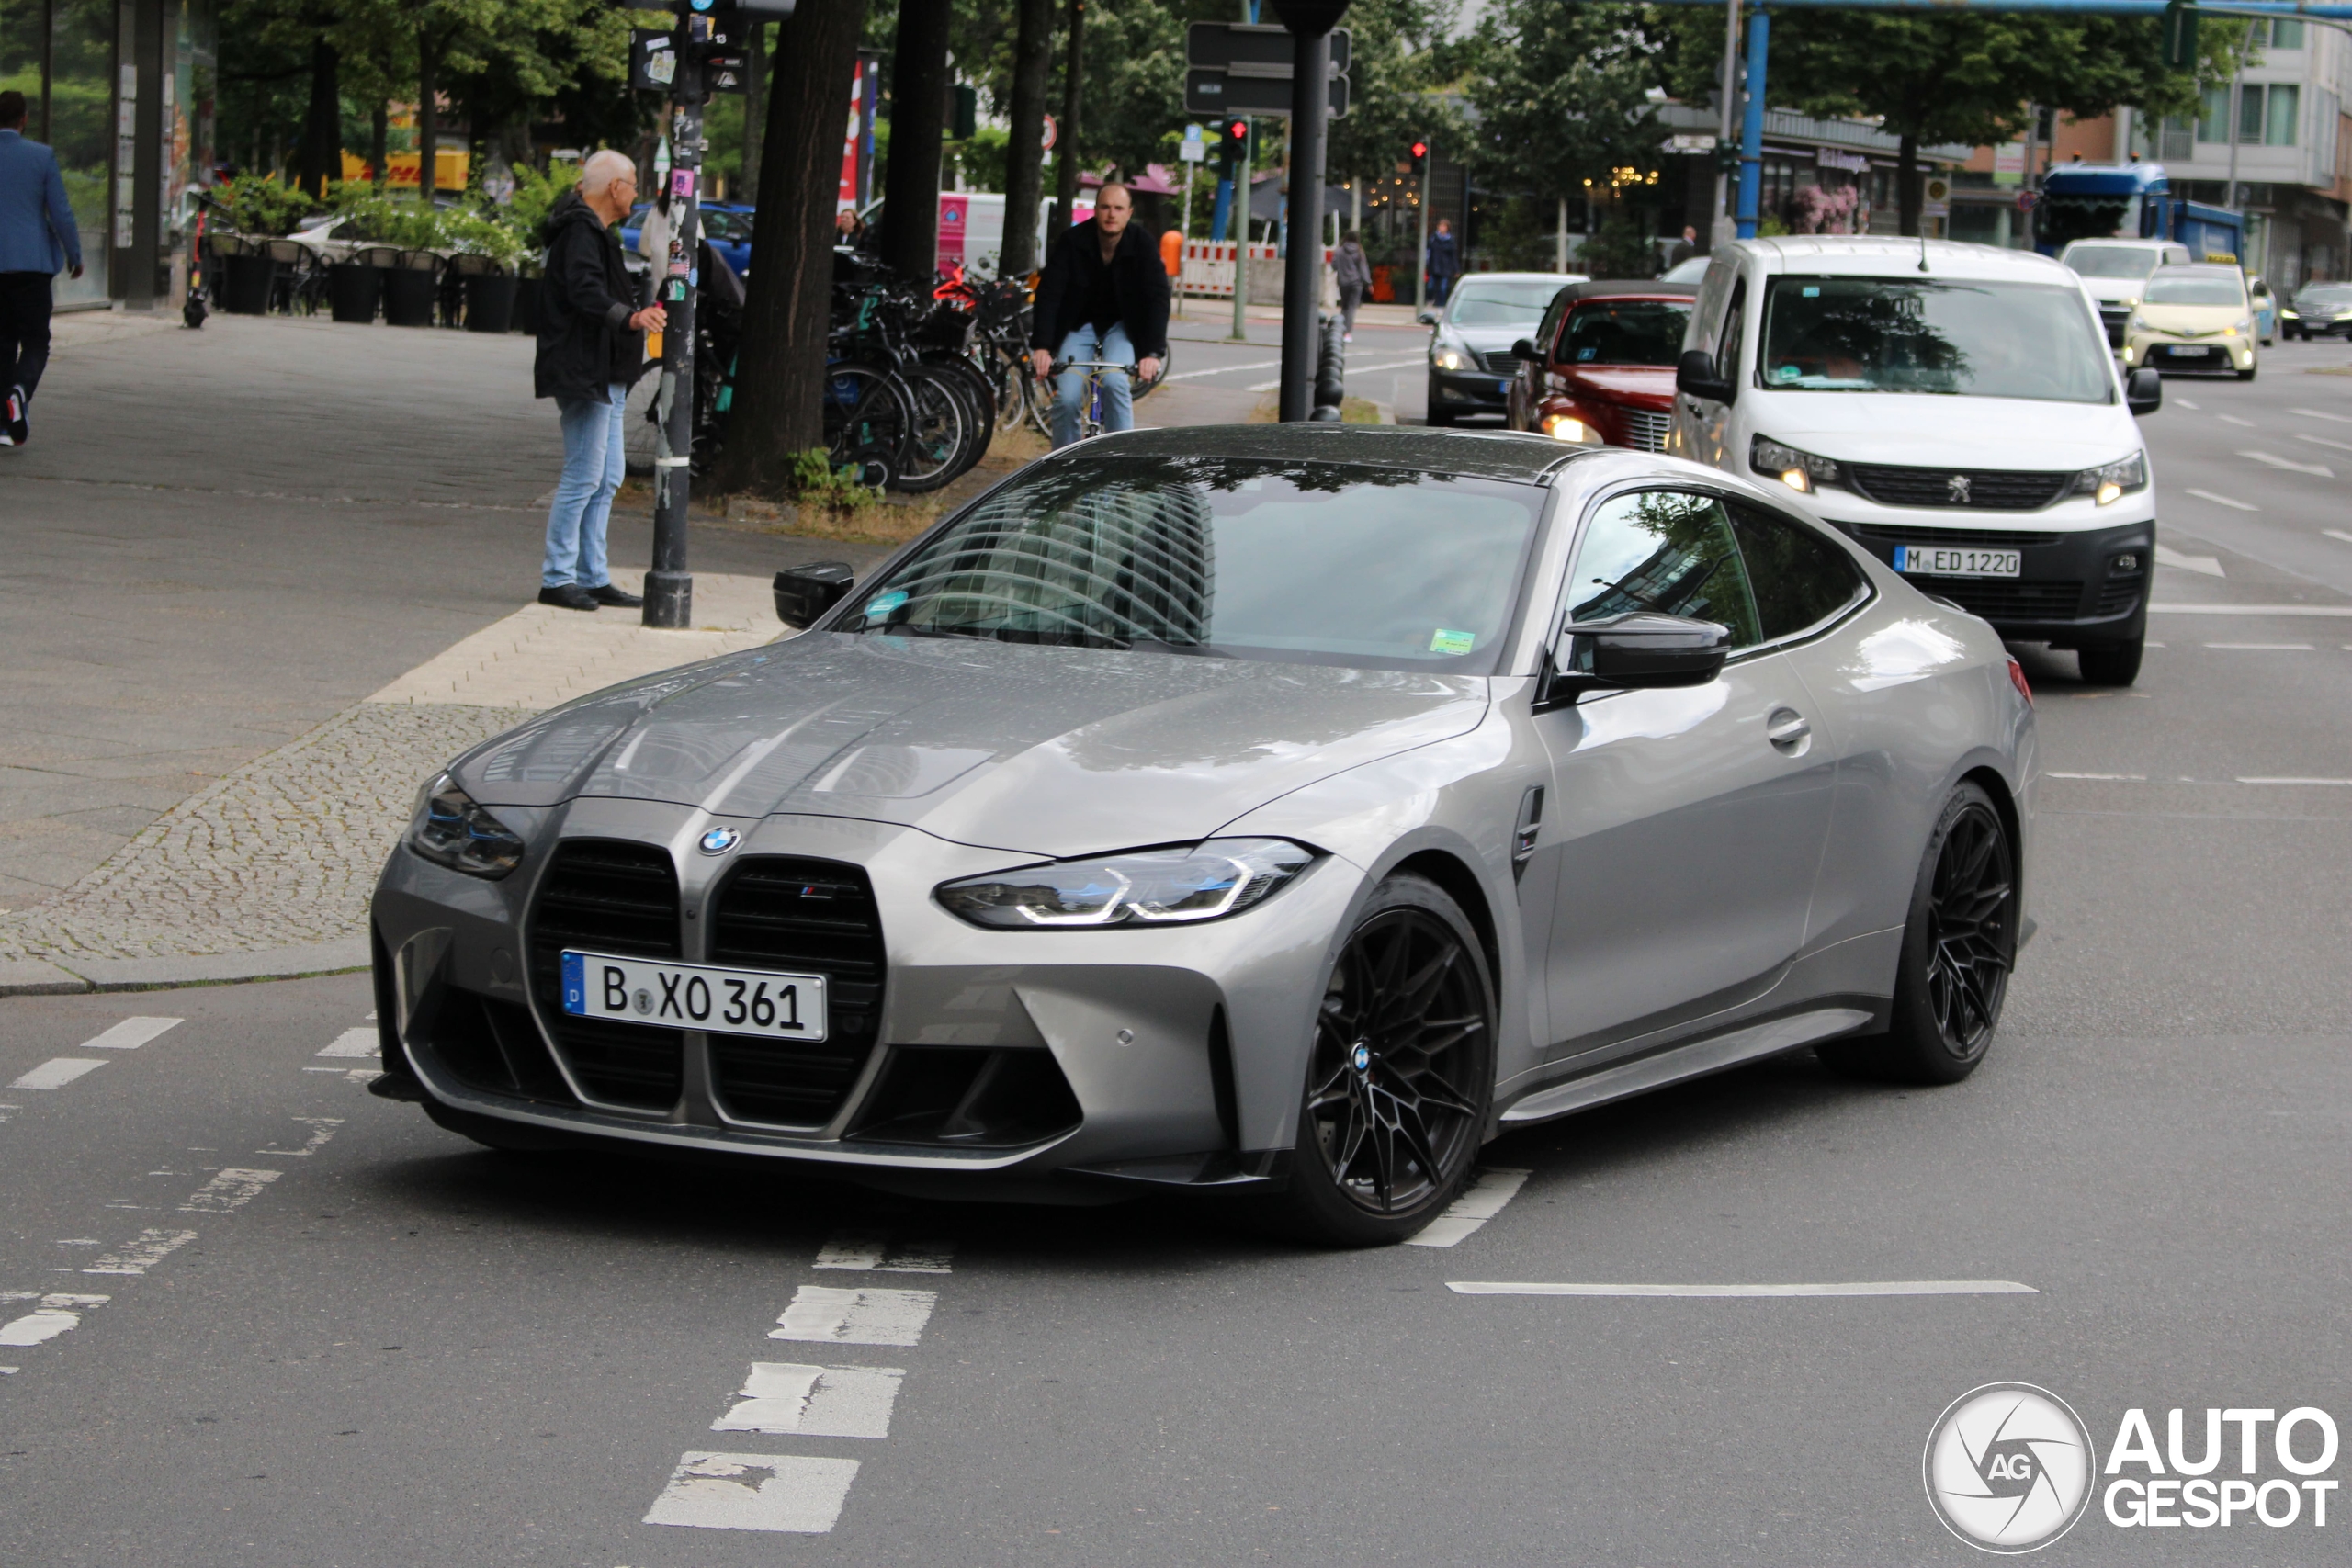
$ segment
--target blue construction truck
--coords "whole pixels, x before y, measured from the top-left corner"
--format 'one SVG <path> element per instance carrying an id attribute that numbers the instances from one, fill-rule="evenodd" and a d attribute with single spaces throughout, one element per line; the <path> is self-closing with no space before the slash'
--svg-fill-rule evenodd
<path id="1" fill-rule="evenodd" d="M 2159 266 L 2197 263 L 2244 264 L 2244 215 L 2172 195 L 2161 164 L 2136 163 L 2122 164 L 2070 164 L 2044 175 L 2033 209 L 2035 248 L 2064 262 L 2083 277 L 2096 298 L 2110 343 L 2120 344 L 2128 320 L 2151 274 Z"/>

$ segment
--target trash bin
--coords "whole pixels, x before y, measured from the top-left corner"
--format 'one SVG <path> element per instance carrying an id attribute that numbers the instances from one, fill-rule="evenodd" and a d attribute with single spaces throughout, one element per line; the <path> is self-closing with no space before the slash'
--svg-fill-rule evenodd
<path id="1" fill-rule="evenodd" d="M 262 315 L 267 314 L 274 274 L 274 263 L 266 254 L 242 254 L 224 257 L 222 308 L 230 313 Z"/>
<path id="2" fill-rule="evenodd" d="M 352 261 L 333 264 L 328 267 L 330 305 L 333 318 L 337 322 L 365 324 L 374 321 L 382 294 L 383 272 L 371 264 Z"/>
<path id="3" fill-rule="evenodd" d="M 439 258 L 426 251 L 403 253 L 401 265 L 383 274 L 383 314 L 388 324 L 404 327 L 432 327 L 439 283 Z"/>
<path id="4" fill-rule="evenodd" d="M 471 332 L 503 334 L 512 329 L 519 279 L 510 275 L 475 274 L 464 277 L 465 327 Z"/>

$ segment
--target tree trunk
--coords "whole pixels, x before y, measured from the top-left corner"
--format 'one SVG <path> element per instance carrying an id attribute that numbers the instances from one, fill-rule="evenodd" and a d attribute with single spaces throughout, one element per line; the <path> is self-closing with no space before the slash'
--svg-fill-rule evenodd
<path id="1" fill-rule="evenodd" d="M 1897 192 L 1899 235 L 1914 238 L 1920 233 L 1922 197 L 1917 136 L 1907 132 L 1900 135 L 1898 141 Z"/>
<path id="2" fill-rule="evenodd" d="M 1057 134 L 1057 166 L 1056 204 L 1047 239 L 1048 249 L 1070 227 L 1079 186 L 1079 138 L 1082 92 L 1082 51 L 1084 0 L 1069 0 L 1067 58 L 1063 112 Z"/>
<path id="3" fill-rule="evenodd" d="M 746 63 L 747 69 L 742 161 L 741 181 L 744 193 L 755 197 L 758 190 L 764 127 L 764 115 L 768 100 L 766 39 L 767 25 L 763 19 L 753 17 Z"/>
<path id="4" fill-rule="evenodd" d="M 438 45 L 428 27 L 418 29 L 419 94 L 416 119 L 416 135 L 419 156 L 419 198 L 429 209 L 436 189 L 438 132 Z"/>
<path id="5" fill-rule="evenodd" d="M 761 260 L 749 281 L 734 405 L 714 485 L 717 491 L 780 495 L 786 490 L 796 453 L 823 445 L 821 397 L 831 294 L 834 214 L 842 163 L 845 103 L 841 90 L 851 84 L 864 17 L 865 0 L 830 0 L 802 6 L 779 28 L 757 199 Z"/>
<path id="6" fill-rule="evenodd" d="M 380 196 L 386 188 L 389 178 L 388 158 L 389 105 L 380 99 L 375 105 L 371 118 L 370 168 L 373 189 Z"/>
<path id="7" fill-rule="evenodd" d="M 1001 276 L 1020 277 L 1035 269 L 1039 264 L 1035 238 L 1036 216 L 1043 198 L 1043 127 L 1052 50 L 1053 0 L 1019 0 L 1019 19 L 1011 88 L 1005 185 L 1005 217 L 999 268 Z"/>
<path id="8" fill-rule="evenodd" d="M 309 95 L 300 161 L 299 185 L 314 199 L 326 200 L 331 183 L 340 179 L 341 132 L 337 52 L 322 35 L 314 38 L 311 53 Z"/>
<path id="9" fill-rule="evenodd" d="M 936 270 L 939 177 L 949 82 L 947 53 L 954 23 L 953 0 L 900 0 L 893 68 L 889 158 L 886 172 L 886 207 L 881 259 L 895 271 L 910 279 L 928 282 Z"/>

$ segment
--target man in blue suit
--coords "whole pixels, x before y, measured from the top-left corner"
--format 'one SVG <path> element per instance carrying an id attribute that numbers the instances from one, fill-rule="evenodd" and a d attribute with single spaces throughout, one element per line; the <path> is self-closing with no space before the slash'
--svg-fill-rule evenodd
<path id="1" fill-rule="evenodd" d="M 27 140 L 22 133 L 28 104 L 23 92 L 0 92 L 0 397 L 6 398 L 0 426 L 0 445 L 22 445 L 29 438 L 28 406 L 49 358 L 53 276 L 62 268 L 78 279 L 83 272 L 78 231 L 53 152 L 48 146 Z"/>

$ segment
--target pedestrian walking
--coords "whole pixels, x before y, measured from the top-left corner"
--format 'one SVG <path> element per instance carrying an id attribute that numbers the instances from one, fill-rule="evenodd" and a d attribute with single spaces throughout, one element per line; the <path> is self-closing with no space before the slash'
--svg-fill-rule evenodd
<path id="1" fill-rule="evenodd" d="M 1437 220 L 1435 232 L 1430 238 L 1425 268 L 1430 285 L 1429 302 L 1431 307 L 1442 306 L 1448 298 L 1453 282 L 1460 271 L 1460 259 L 1457 243 L 1451 230 L 1450 220 L 1442 218 Z"/>
<path id="2" fill-rule="evenodd" d="M 662 330 L 667 315 L 659 304 L 639 309 L 616 231 L 631 210 L 636 193 L 636 166 L 624 154 L 605 149 L 586 160 L 577 187 L 558 199 L 548 219 L 535 381 L 537 396 L 557 400 L 566 457 L 548 522 L 539 603 L 590 612 L 602 604 L 631 608 L 643 601 L 610 582 L 605 545 L 610 506 L 626 471 L 624 421 L 628 388 L 645 369 L 643 332 Z"/>
<path id="3" fill-rule="evenodd" d="M 1034 368 L 1042 380 L 1055 360 L 1134 364 L 1147 384 L 1157 378 L 1164 357 L 1170 298 L 1167 274 L 1156 247 L 1132 226 L 1133 197 L 1125 186 L 1113 181 L 1099 189 L 1093 217 L 1067 230 L 1052 249 L 1036 293 L 1032 342 Z M 1069 370 L 1059 379 L 1052 420 L 1055 447 L 1074 444 L 1087 378 L 1083 371 Z M 1132 429 L 1132 388 L 1124 374 L 1102 373 L 1104 431 Z"/>
<path id="4" fill-rule="evenodd" d="M 1343 323 L 1343 342 L 1351 342 L 1353 323 L 1359 308 L 1370 286 L 1371 269 L 1357 231 L 1351 229 L 1345 231 L 1334 253 L 1332 265 L 1335 283 L 1340 296 Z"/>
<path id="5" fill-rule="evenodd" d="M 23 136 L 28 104 L 22 91 L 0 91 L 0 446 L 22 446 L 29 440 L 28 406 L 49 359 L 54 276 L 62 269 L 78 280 L 84 272 L 78 231 L 54 154 L 49 147 Z"/>
<path id="6" fill-rule="evenodd" d="M 1686 225 L 1679 239 L 1669 251 L 1668 268 L 1702 254 L 1699 245 L 1696 226 Z"/>

